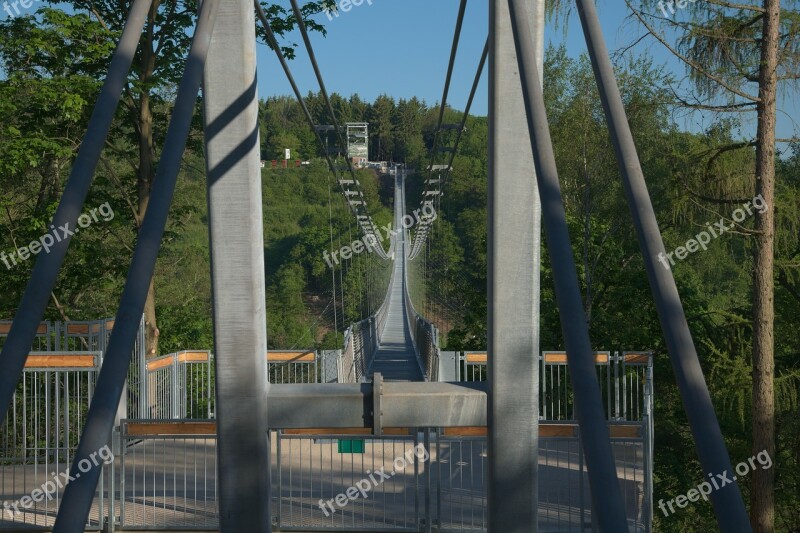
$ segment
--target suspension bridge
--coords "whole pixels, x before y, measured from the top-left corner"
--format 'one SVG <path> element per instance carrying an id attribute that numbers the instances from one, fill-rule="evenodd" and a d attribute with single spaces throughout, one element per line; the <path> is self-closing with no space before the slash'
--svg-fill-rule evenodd
<path id="1" fill-rule="evenodd" d="M 486 62 L 490 84 L 488 352 L 451 354 L 440 349 L 436 327 L 412 305 L 408 267 L 422 252 L 436 220 L 423 216 L 417 228 L 396 232 L 386 244 L 380 237 L 351 160 L 331 157 L 260 5 L 247 0 L 205 0 L 202 4 L 151 195 L 116 317 L 98 322 L 52 324 L 41 321 L 71 239 L 67 238 L 39 257 L 14 320 L 1 326 L 0 422 L 3 426 L 0 486 L 11 505 L 0 520 L 3 529 L 32 527 L 62 533 L 90 530 L 351 531 L 480 531 L 520 533 L 535 531 L 652 531 L 652 357 L 646 352 L 593 352 L 586 325 L 542 93 L 541 72 L 543 1 L 489 0 L 488 38 L 464 117 L 465 121 Z M 368 252 L 391 270 L 383 302 L 367 319 L 349 326 L 342 349 L 334 352 L 268 352 L 266 338 L 265 285 L 256 71 L 256 21 L 274 50 L 325 156 L 333 183 L 365 238 L 376 245 Z M 141 319 L 201 84 L 203 100 L 213 292 L 214 352 L 182 352 L 148 360 L 143 352 Z M 656 263 L 664 248 L 592 0 L 576 1 L 664 335 L 704 472 L 732 471 L 671 271 Z M 151 6 L 151 0 L 134 0 L 53 224 L 76 226 Z M 466 4 L 461 0 L 431 159 L 420 205 L 438 207 L 465 123 L 458 125 L 455 145 L 443 150 L 444 115 Z M 539 351 L 540 228 L 546 232 L 566 352 Z M 710 496 L 722 531 L 750 531 L 738 484 L 733 481 Z M 290 2 L 340 147 L 345 145 L 297 0 Z M 394 228 L 400 228 L 407 212 L 404 168 L 394 174 Z M 69 484 L 47 491 L 48 477 L 68 467 Z M 92 467 L 104 449 L 113 449 L 115 457 Z M 442 167 L 435 164 L 442 152 L 452 155 Z M 426 454 L 408 456 L 408 449 L 422 449 Z"/>
<path id="2" fill-rule="evenodd" d="M 377 373 L 387 380 L 396 381 L 423 381 L 424 369 L 412 336 L 409 317 L 416 313 L 407 307 L 406 247 L 407 237 L 404 231 L 397 235 L 393 248 L 395 258 L 384 310 L 385 318 L 378 332 L 378 348 L 371 360 L 367 373 L 368 377 Z M 395 190 L 394 228 L 403 228 L 402 219 L 405 215 L 404 187 L 405 173 L 397 173 Z"/>

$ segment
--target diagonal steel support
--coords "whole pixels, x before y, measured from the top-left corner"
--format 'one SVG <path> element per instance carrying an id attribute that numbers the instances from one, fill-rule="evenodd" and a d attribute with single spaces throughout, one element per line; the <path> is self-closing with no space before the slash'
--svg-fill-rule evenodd
<path id="1" fill-rule="evenodd" d="M 87 473 L 78 467 L 86 461 L 90 462 L 91 456 L 109 443 L 119 402 L 123 391 L 146 297 L 155 267 L 187 139 L 189 134 L 211 35 L 220 0 L 205 0 L 202 5 L 191 47 L 170 123 L 149 203 L 139 234 L 111 336 L 81 439 L 70 472 L 74 480 L 67 485 L 53 530 L 54 533 L 72 533 L 84 529 L 101 472 L 101 468 L 92 468 Z"/>
<path id="2" fill-rule="evenodd" d="M 642 170 L 630 127 L 610 60 L 593 0 L 578 0 L 577 5 L 605 113 L 643 257 L 648 277 L 678 385 L 704 472 L 718 474 L 733 472 L 730 459 L 714 409 L 673 275 L 670 269 L 659 263 L 660 257 L 666 266 L 664 245 Z M 738 484 L 734 481 L 711 494 L 712 503 L 721 532 L 751 532 L 749 519 Z"/>
<path id="3" fill-rule="evenodd" d="M 271 529 L 270 504 L 270 445 L 266 419 L 268 386 L 265 354 L 267 350 L 264 242 L 256 70 L 255 15 L 252 0 L 222 0 L 222 7 L 214 30 L 203 87 L 210 239 L 217 406 L 220 528 L 224 532 L 268 533 Z"/>
<path id="4" fill-rule="evenodd" d="M 108 135 L 140 38 L 152 0 L 136 0 L 132 6 L 121 37 L 110 64 L 109 71 L 99 96 L 57 210 L 51 225 L 57 228 L 76 228 L 106 139 Z M 72 237 L 68 235 L 53 245 L 48 253 L 39 255 L 22 300 L 15 315 L 13 325 L 0 354 L 0 425 L 3 424 L 39 324 L 45 312 Z"/>

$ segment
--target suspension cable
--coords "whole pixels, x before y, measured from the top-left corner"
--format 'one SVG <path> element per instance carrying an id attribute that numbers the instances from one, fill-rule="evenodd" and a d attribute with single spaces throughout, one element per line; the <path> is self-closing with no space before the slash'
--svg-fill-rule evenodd
<path id="1" fill-rule="evenodd" d="M 445 173 L 445 179 L 448 177 L 453 165 L 460 142 L 466 129 L 466 123 L 469 117 L 470 113 L 485 66 L 488 58 L 489 46 L 488 37 L 475 75 L 471 90 L 463 115 L 454 144 L 452 152 Z"/>
<path id="2" fill-rule="evenodd" d="M 333 262 L 331 266 L 332 278 L 332 287 L 334 318 L 334 327 L 335 335 L 338 343 L 338 316 L 336 306 L 336 284 L 335 267 Z M 331 189 L 330 179 L 329 177 L 328 188 L 329 225 L 330 237 L 331 254 L 335 253 L 333 234 L 332 196 Z"/>
<path id="3" fill-rule="evenodd" d="M 307 29 L 303 16 L 298 5 L 297 0 L 291 0 L 293 11 L 314 71 L 325 103 L 336 131 L 336 133 L 339 143 L 342 148 L 346 146 L 344 142 L 338 122 L 321 73 Z M 351 159 L 347 157 L 347 166 L 354 180 L 355 176 Z"/>
<path id="4" fill-rule="evenodd" d="M 350 196 L 344 186 L 343 182 L 339 177 L 338 171 L 331 157 L 326 145 L 317 129 L 316 124 L 301 93 L 285 57 L 279 45 L 265 13 L 258 0 L 254 0 L 256 13 L 263 26 L 268 43 L 273 49 L 308 123 L 311 128 L 324 155 L 330 171 L 334 174 L 341 193 L 344 197 L 352 214 L 357 218 L 362 232 L 366 235 L 371 235 L 375 236 L 376 228 L 363 197 L 363 191 L 361 191 L 360 184 L 356 178 L 348 157 L 348 164 L 352 177 L 352 184 L 356 189 L 356 195 L 362 198 L 363 213 L 357 209 L 350 200 Z M 375 247 L 383 259 L 387 258 L 381 244 Z M 304 23 L 301 16 L 299 22 L 306 35 Z M 331 110 L 330 102 L 325 89 L 325 97 Z M 341 136 L 339 132 L 339 140 L 341 145 Z"/>
<path id="5" fill-rule="evenodd" d="M 291 0 L 292 8 L 316 77 L 326 106 L 330 115 L 340 147 L 344 150 L 348 147 L 342 136 L 342 132 L 325 85 L 323 77 L 300 9 L 296 0 Z M 357 195 L 362 200 L 355 200 L 361 203 L 368 218 L 369 222 L 361 226 L 364 233 L 377 238 L 375 225 L 368 213 L 365 199 L 348 153 L 346 159 L 347 168 L 351 176 Z M 383 248 L 383 244 L 379 239 L 375 246 L 382 258 L 387 260 L 388 256 Z M 350 205 L 354 205 L 349 195 L 345 194 L 345 199 Z"/>
<path id="6" fill-rule="evenodd" d="M 429 176 L 435 160 L 438 147 L 439 138 L 444 119 L 444 115 L 446 111 L 448 97 L 457 55 L 467 2 L 467 0 L 461 0 L 451 50 L 448 67 L 439 114 L 437 126 L 434 136 L 434 140 L 429 169 Z"/>
<path id="7" fill-rule="evenodd" d="M 466 123 L 469 117 L 484 70 L 488 58 L 489 46 L 488 36 L 486 41 L 472 85 L 470 93 L 462 118 L 445 173 L 444 181 L 446 181 L 451 171 L 464 132 L 466 128 Z M 425 240 L 427 240 L 427 227 L 425 221 L 422 228 L 418 228 L 411 248 L 410 257 L 413 260 L 420 252 Z M 427 194 L 428 179 L 426 181 L 421 200 L 421 207 L 424 207 L 425 198 Z M 429 171 L 429 180 L 432 175 L 433 163 L 434 159 L 432 159 Z"/>

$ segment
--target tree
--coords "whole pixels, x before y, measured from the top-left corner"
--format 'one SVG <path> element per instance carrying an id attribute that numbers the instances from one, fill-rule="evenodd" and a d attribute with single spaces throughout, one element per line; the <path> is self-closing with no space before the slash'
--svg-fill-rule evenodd
<path id="1" fill-rule="evenodd" d="M 0 172 L 3 178 L 3 189 L 0 199 L 1 244 L 4 250 L 15 250 L 51 232 L 49 227 L 72 162 L 77 153 L 99 86 L 98 78 L 114 45 L 102 27 L 85 15 L 68 16 L 59 10 L 42 9 L 38 23 L 32 17 L 19 17 L 0 23 L 0 64 L 8 76 L 0 82 Z M 53 318 L 68 320 L 95 306 L 86 294 L 102 279 L 120 272 L 119 254 L 130 244 L 130 235 L 120 229 L 125 218 L 124 205 L 114 197 L 115 187 L 101 178 L 87 201 L 87 209 L 109 201 L 117 216 L 114 221 L 104 221 L 84 231 L 74 243 L 59 283 L 52 292 Z M 6 257 L 9 273 L 2 275 L 2 291 L 15 306 L 21 297 L 34 260 L 30 258 L 17 264 Z M 103 246 L 109 253 L 91 260 L 84 249 Z M 81 54 L 71 54 L 70 49 L 81 49 Z M 14 309 L 8 304 L 3 313 Z"/>
<path id="2" fill-rule="evenodd" d="M 395 109 L 395 103 L 394 99 L 386 95 L 380 95 L 368 110 L 368 118 L 371 128 L 370 135 L 373 139 L 372 157 L 376 160 L 392 160 L 394 147 L 393 144 L 393 126 L 392 119 Z"/>
<path id="3" fill-rule="evenodd" d="M 296 136 L 291 133 L 278 133 L 269 138 L 269 145 L 267 155 L 269 159 L 278 160 L 285 160 L 285 150 L 289 148 L 291 158 L 297 159 L 301 158 L 301 142 Z"/>
<path id="4" fill-rule="evenodd" d="M 773 457 L 775 452 L 775 413 L 774 394 L 775 348 L 774 335 L 775 180 L 777 101 L 780 81 L 786 83 L 800 78 L 800 31 L 798 11 L 781 11 L 780 0 L 765 0 L 761 3 L 733 4 L 720 0 L 698 3 L 678 14 L 670 2 L 670 12 L 655 9 L 659 3 L 649 2 L 645 5 L 653 9 L 649 14 L 625 1 L 635 17 L 646 28 L 647 32 L 684 63 L 697 94 L 676 96 L 681 104 L 692 109 L 722 113 L 756 112 L 757 130 L 753 138 L 714 148 L 714 160 L 734 150 L 754 150 L 754 165 L 747 179 L 750 191 L 764 199 L 768 209 L 756 213 L 754 230 L 750 233 L 756 239 L 753 251 L 752 360 L 752 419 L 753 425 L 752 452 L 756 454 L 765 450 Z M 751 506 L 751 524 L 756 533 L 774 531 L 774 469 L 756 470 L 752 475 Z M 658 19 L 681 39 L 678 46 L 672 46 L 664 34 L 655 29 L 653 19 Z M 742 203 L 742 197 L 725 196 L 713 200 L 729 204 Z"/>
<path id="5" fill-rule="evenodd" d="M 402 99 L 398 102 L 393 120 L 395 134 L 398 146 L 396 153 L 398 159 L 407 163 L 417 163 L 425 157 L 425 148 L 422 133 L 422 121 L 426 110 L 424 104 L 415 97 L 408 100 Z"/>
<path id="6" fill-rule="evenodd" d="M 169 119 L 170 101 L 183 70 L 184 59 L 188 53 L 197 6 L 194 0 L 173 1 L 153 0 L 134 61 L 121 106 L 121 120 L 114 137 L 127 139 L 129 144 L 109 143 L 117 158 L 127 160 L 129 170 L 118 177 L 121 182 L 131 179 L 135 182 L 135 210 L 133 220 L 135 231 L 139 230 L 149 203 L 151 189 L 159 158 L 158 148 L 162 143 Z M 116 0 L 71 0 L 66 3 L 75 14 L 62 13 L 56 20 L 52 16 L 48 22 L 56 28 L 54 40 L 47 45 L 56 48 L 58 29 L 72 26 L 88 17 L 101 26 L 105 34 L 101 39 L 112 44 L 121 33 L 127 16 L 127 2 L 122 5 Z M 146 348 L 149 358 L 158 355 L 159 330 L 157 324 L 154 281 L 152 279 L 145 306 Z M 289 11 L 278 5 L 264 4 L 276 35 L 282 35 L 294 27 L 295 21 Z M 306 3 L 302 11 L 309 29 L 324 33 L 324 28 L 308 17 L 332 6 L 332 0 L 320 0 Z M 70 49 L 62 43 L 54 56 L 66 60 L 80 57 L 83 52 L 80 48 Z M 99 81 L 104 79 L 110 52 L 104 61 L 98 62 L 91 74 Z M 43 57 L 30 47 L 20 47 L 18 54 L 52 62 L 54 57 Z M 293 47 L 285 47 L 283 52 L 293 57 Z M 194 133 L 195 144 L 201 136 L 198 127 Z M 7 21 L 2 26 L 9 26 L 13 22 Z"/>

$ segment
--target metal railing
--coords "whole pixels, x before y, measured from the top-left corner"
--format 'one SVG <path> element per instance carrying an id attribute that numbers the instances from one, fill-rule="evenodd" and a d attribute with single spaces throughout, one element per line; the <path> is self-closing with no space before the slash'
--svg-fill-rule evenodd
<path id="1" fill-rule="evenodd" d="M 317 529 L 325 531 L 377 531 L 382 530 L 418 532 L 423 509 L 420 496 L 425 465 L 414 452 L 420 438 L 415 432 L 406 431 L 404 435 L 385 436 L 378 439 L 349 434 L 339 435 L 330 433 L 313 436 L 289 432 L 274 433 L 275 452 L 273 456 L 273 509 L 275 526 L 282 531 Z M 343 498 L 340 494 L 354 493 L 352 487 L 364 489 L 360 498 L 348 499 L 347 505 L 340 505 Z M 402 468 L 394 466 L 397 458 L 403 458 L 398 463 Z"/>
<path id="2" fill-rule="evenodd" d="M 277 431 L 272 434 L 273 521 L 280 530 L 359 531 L 486 531 L 486 428 L 448 429 L 436 428 L 389 429 L 380 437 L 358 432 Z M 207 352 L 184 351 L 145 361 L 134 358 L 131 372 L 144 377 L 125 397 L 139 400 L 134 409 L 127 405 L 131 419 L 122 421 L 114 436 L 115 461 L 104 472 L 86 530 L 99 530 L 106 521 L 110 529 L 180 529 L 213 530 L 218 528 L 216 444 L 213 403 L 214 393 L 213 357 Z M 17 502 L 70 465 L 102 361 L 102 352 L 32 352 L 0 441 L 0 501 Z M 631 531 L 651 532 L 653 448 L 652 389 L 652 355 L 644 352 L 598 352 L 595 362 L 609 419 L 615 456 Z M 574 405 L 563 351 L 540 354 L 541 371 L 539 471 L 539 523 L 542 530 L 589 530 L 593 524 L 586 469 L 574 414 Z M 361 380 L 368 363 L 365 354 L 376 348 L 375 320 L 364 322 L 358 336 L 347 335 L 352 352 L 270 352 L 267 359 L 271 382 L 314 383 L 342 380 L 347 372 Z M 101 347 L 114 323 L 43 326 L 38 346 Z M 336 504 L 336 497 L 379 471 L 390 472 L 389 466 L 408 449 L 423 444 L 428 460 L 413 459 L 409 468 L 371 487 L 369 497 Z M 0 529 L 27 527 L 43 529 L 53 525 L 60 500 L 60 488 L 51 499 L 37 502 L 10 521 L 0 517 Z M 487 353 L 469 352 L 456 357 L 459 379 L 486 380 Z M 360 363 L 347 362 L 347 354 L 359 353 Z M 320 508 L 320 500 L 333 502 L 335 508 Z M 206 420 L 185 421 L 191 416 Z"/>
<path id="3" fill-rule="evenodd" d="M 108 524 L 110 532 L 115 529 L 218 529 L 216 436 L 213 421 L 195 424 L 190 434 L 175 434 L 173 428 L 182 424 L 174 421 L 130 421 L 122 422 L 115 432 L 115 461 L 111 469 Z"/>
<path id="4" fill-rule="evenodd" d="M 147 378 L 144 384 L 145 388 L 144 394 L 148 402 L 148 419 L 193 418 L 213 418 L 214 409 L 213 368 L 209 351 L 182 351 L 147 360 L 146 364 Z"/>
<path id="5" fill-rule="evenodd" d="M 276 531 L 332 531 L 483 532 L 487 530 L 487 452 L 484 428 L 394 428 L 380 437 L 350 430 L 280 431 L 271 432 L 272 521 Z M 117 459 L 112 467 L 109 504 L 109 530 L 148 529 L 212 531 L 218 529 L 216 442 L 215 425 L 210 421 L 125 421 L 116 435 Z M 539 451 L 539 527 L 541 531 L 595 531 L 586 467 L 576 424 L 542 424 Z M 642 438 L 646 429 L 642 423 L 620 422 L 612 424 L 612 442 L 631 532 L 651 532 L 647 503 L 647 470 L 642 467 L 645 451 Z"/>
<path id="6" fill-rule="evenodd" d="M 404 285 L 404 300 L 411 333 L 416 350 L 419 355 L 424 370 L 426 381 L 438 382 L 440 352 L 438 329 L 419 314 L 414 307 L 408 288 L 408 258 L 403 258 L 406 263 Z"/>
<path id="7" fill-rule="evenodd" d="M 19 513 L 2 510 L 0 529 L 21 528 L 45 529 L 53 526 L 64 489 L 61 474 L 70 468 L 83 428 L 107 344 L 114 326 L 113 318 L 93 321 L 45 322 L 40 324 L 21 377 L 0 434 L 0 503 L 18 504 Z M 141 365 L 144 360 L 144 329 L 142 320 L 128 376 L 130 384 L 118 410 L 121 418 L 143 415 L 140 388 Z M 103 472 L 85 530 L 101 530 L 106 513 L 105 504 L 106 480 Z M 0 346 L 4 343 L 11 326 L 11 321 L 1 321 L 0 326 Z"/>
<path id="8" fill-rule="evenodd" d="M 320 378 L 320 383 L 334 383 L 339 382 L 341 362 L 343 357 L 343 350 L 324 350 L 319 353 L 320 361 L 320 370 L 319 374 Z"/>
<path id="9" fill-rule="evenodd" d="M 603 398 L 603 404 L 608 420 L 621 420 L 636 421 L 643 420 L 652 401 L 652 381 L 653 377 L 652 352 L 632 351 L 613 352 L 595 352 L 595 367 Z M 566 351 L 544 351 L 536 357 L 540 364 L 540 419 L 554 421 L 575 420 L 574 396 L 566 359 Z M 458 381 L 486 381 L 488 377 L 487 352 L 470 351 L 458 353 L 456 373 Z"/>
<path id="10" fill-rule="evenodd" d="M 378 348 L 378 341 L 376 317 L 371 317 L 350 326 L 345 333 L 345 345 L 341 361 L 339 381 L 343 383 L 361 383 Z"/>
<path id="11" fill-rule="evenodd" d="M 145 365 L 147 377 L 142 394 L 147 398 L 147 419 L 196 419 L 215 418 L 215 371 L 213 354 L 207 351 L 182 351 L 148 360 Z M 312 351 L 270 350 L 267 355 L 267 369 L 269 382 L 279 384 L 306 384 L 338 381 L 341 351 Z"/>
<path id="12" fill-rule="evenodd" d="M 636 531 L 651 531 L 653 511 L 652 493 L 653 487 L 654 422 L 653 417 L 653 357 L 651 352 L 641 351 L 623 351 L 619 352 L 595 352 L 595 366 L 602 393 L 603 403 L 607 418 L 614 427 L 635 427 L 638 432 L 632 436 L 624 432 L 612 441 L 618 467 L 623 473 L 623 495 L 629 508 L 636 508 Z M 564 351 L 545 351 L 537 357 L 540 362 L 540 383 L 539 412 L 540 424 L 575 421 L 574 398 Z M 456 373 L 459 381 L 486 381 L 488 377 L 488 356 L 486 352 L 463 352 L 457 358 Z M 588 493 L 581 492 L 584 503 L 580 508 L 581 516 L 590 514 Z M 540 500 L 540 511 L 547 508 L 545 500 Z M 584 468 L 582 452 L 579 458 L 581 472 Z M 545 446 L 540 438 L 540 450 Z"/>
<path id="13" fill-rule="evenodd" d="M 93 392 L 101 362 L 101 352 L 30 352 L 19 384 L 0 434 L 0 502 L 9 504 L 1 509 L 0 528 L 19 527 L 47 528 L 54 524 L 63 490 L 61 473 L 69 469 L 76 450 Z M 101 527 L 104 514 L 104 486 L 102 478 L 85 530 L 95 530 Z"/>
<path id="14" fill-rule="evenodd" d="M 33 351 L 49 351 L 53 348 L 54 344 L 60 337 L 53 328 L 60 323 L 42 322 L 37 328 L 36 334 L 31 349 Z M 5 340 L 9 333 L 12 325 L 12 321 L 0 321 L 0 349 L 5 344 Z"/>

